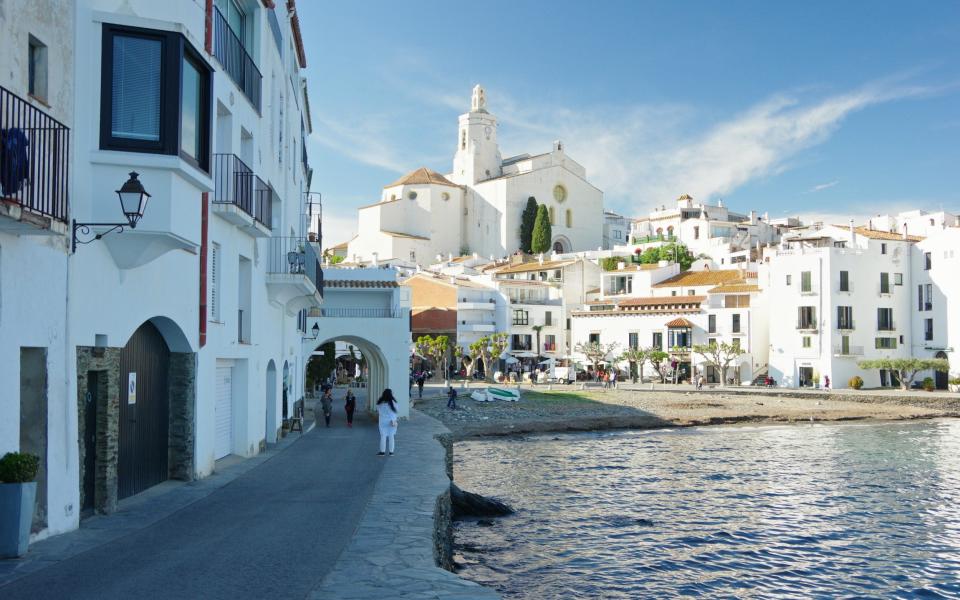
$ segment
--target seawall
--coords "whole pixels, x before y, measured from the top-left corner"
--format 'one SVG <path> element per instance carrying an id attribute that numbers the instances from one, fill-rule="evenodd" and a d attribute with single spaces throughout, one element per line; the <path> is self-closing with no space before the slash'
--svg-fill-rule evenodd
<path id="1" fill-rule="evenodd" d="M 448 429 L 438 420 L 412 409 L 410 419 L 401 422 L 398 430 L 396 455 L 382 458 L 387 462 L 364 514 L 350 543 L 340 556 L 330 573 L 309 597 L 316 600 L 335 598 L 348 600 L 375 599 L 432 599 L 437 598 L 491 600 L 501 597 L 496 592 L 461 578 L 448 570 L 452 567 L 452 527 L 449 489 L 452 471 L 452 438 Z"/>

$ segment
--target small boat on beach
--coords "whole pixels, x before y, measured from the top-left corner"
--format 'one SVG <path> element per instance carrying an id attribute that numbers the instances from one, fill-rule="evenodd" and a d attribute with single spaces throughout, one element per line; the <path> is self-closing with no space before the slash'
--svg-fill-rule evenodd
<path id="1" fill-rule="evenodd" d="M 471 398 L 478 402 L 483 402 L 504 401 L 515 402 L 520 399 L 520 394 L 519 390 L 506 388 L 489 387 L 481 390 L 476 390 L 471 393 Z"/>

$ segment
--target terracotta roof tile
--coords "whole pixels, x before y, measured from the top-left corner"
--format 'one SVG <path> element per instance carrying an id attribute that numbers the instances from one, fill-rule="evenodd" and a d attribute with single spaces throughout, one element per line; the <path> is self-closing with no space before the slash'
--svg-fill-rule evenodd
<path id="1" fill-rule="evenodd" d="M 405 175 L 391 184 L 384 186 L 385 188 L 389 188 L 402 185 L 410 185 L 431 184 L 444 185 L 454 187 L 461 187 L 450 181 L 442 175 L 424 166 Z"/>
<path id="2" fill-rule="evenodd" d="M 755 284 L 748 284 L 741 281 L 724 284 L 708 290 L 708 293 L 742 293 L 759 292 L 760 290 L 759 286 Z"/>
<path id="3" fill-rule="evenodd" d="M 428 308 L 423 310 L 417 310 L 415 309 L 411 311 L 411 332 L 416 333 L 451 332 L 455 332 L 457 328 L 457 314 L 456 310 L 449 310 L 442 308 Z"/>
<path id="4" fill-rule="evenodd" d="M 687 327 L 691 328 L 695 325 L 688 320 L 682 317 L 678 317 L 666 323 L 666 327 L 675 328 Z"/>
<path id="5" fill-rule="evenodd" d="M 737 269 L 728 269 L 726 270 L 686 271 L 654 285 L 655 288 L 674 287 L 683 287 L 713 285 L 719 285 L 750 277 L 751 274 Z M 752 277 L 757 277 L 754 273 Z"/>
<path id="6" fill-rule="evenodd" d="M 853 228 L 856 234 L 872 239 L 891 241 L 909 241 L 914 242 L 925 240 L 923 236 L 908 235 L 905 240 L 902 234 L 891 232 L 870 229 L 869 227 L 863 226 L 858 226 Z M 849 225 L 845 226 L 839 225 L 833 225 L 842 229 L 849 230 Z"/>
<path id="7" fill-rule="evenodd" d="M 701 304 L 707 297 L 699 295 L 695 296 L 686 295 L 688 296 L 641 297 L 631 298 L 624 299 L 618 302 L 618 306 L 638 307 L 661 306 L 674 306 L 686 304 Z"/>
<path id="8" fill-rule="evenodd" d="M 396 288 L 399 284 L 395 281 L 373 281 L 369 280 L 339 279 L 328 279 L 324 281 L 324 288 Z"/>
<path id="9" fill-rule="evenodd" d="M 429 241 L 430 238 L 422 236 L 398 232 L 383 230 L 380 232 L 393 237 Z"/>
<path id="10" fill-rule="evenodd" d="M 575 263 L 575 260 L 560 260 L 558 261 L 544 261 L 542 264 L 538 261 L 528 262 L 520 264 L 504 266 L 493 271 L 496 275 L 529 272 L 557 269 Z"/>

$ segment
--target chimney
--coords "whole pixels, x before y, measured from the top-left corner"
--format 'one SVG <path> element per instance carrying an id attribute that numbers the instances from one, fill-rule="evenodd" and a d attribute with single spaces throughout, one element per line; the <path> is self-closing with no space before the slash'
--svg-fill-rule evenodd
<path id="1" fill-rule="evenodd" d="M 750 213 L 750 223 L 754 225 L 757 221 L 757 214 L 755 210 L 751 210 Z"/>
<path id="2" fill-rule="evenodd" d="M 617 264 L 617 269 L 620 270 L 625 270 L 626 266 L 626 263 L 621 261 L 620 260 Z"/>
<path id="3" fill-rule="evenodd" d="M 376 268 L 377 267 L 379 266 L 378 257 L 378 253 L 373 251 L 372 256 L 372 266 Z"/>
<path id="4" fill-rule="evenodd" d="M 905 241 L 909 240 L 908 235 L 908 226 L 906 222 L 903 225 L 902 239 Z"/>

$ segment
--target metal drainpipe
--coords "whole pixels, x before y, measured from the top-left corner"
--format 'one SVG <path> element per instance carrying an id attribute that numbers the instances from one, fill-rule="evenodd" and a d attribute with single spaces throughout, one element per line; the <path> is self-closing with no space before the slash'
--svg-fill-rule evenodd
<path id="1" fill-rule="evenodd" d="M 201 204 L 201 243 L 199 265 L 199 297 L 199 348 L 204 347 L 206 343 L 207 325 L 207 268 L 208 246 L 208 191 L 201 194 L 202 199 Z"/>

